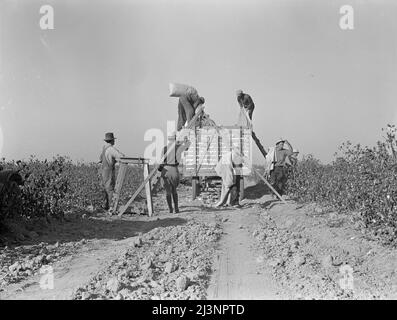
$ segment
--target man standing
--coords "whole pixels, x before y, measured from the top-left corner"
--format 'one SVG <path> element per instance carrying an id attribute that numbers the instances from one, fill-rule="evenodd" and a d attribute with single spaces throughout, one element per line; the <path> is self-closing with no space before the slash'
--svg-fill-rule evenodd
<path id="1" fill-rule="evenodd" d="M 232 205 L 239 206 L 240 176 L 235 176 L 234 171 L 234 167 L 242 167 L 243 159 L 241 155 L 238 147 L 234 146 L 231 152 L 225 153 L 218 162 L 215 168 L 216 173 L 222 178 L 222 184 L 221 195 L 219 201 L 215 205 L 215 207 L 220 207 L 224 205 Z M 236 191 L 233 198 L 232 193 L 234 187 Z"/>
<path id="2" fill-rule="evenodd" d="M 111 208 L 112 199 L 115 185 L 115 164 L 117 160 L 118 160 L 125 155 L 117 150 L 114 146 L 115 142 L 115 138 L 113 133 L 109 132 L 105 134 L 105 138 L 104 140 L 106 143 L 100 156 L 101 169 L 102 185 L 104 189 L 104 209 L 109 211 L 110 214 L 112 214 L 110 210 Z"/>
<path id="3" fill-rule="evenodd" d="M 240 90 L 236 90 L 237 100 L 241 108 L 244 108 L 247 112 L 250 119 L 251 120 L 252 120 L 252 116 L 255 106 L 252 99 L 248 94 L 242 92 L 244 91 Z"/>
<path id="4" fill-rule="evenodd" d="M 186 94 L 180 96 L 178 104 L 178 114 L 177 131 L 180 131 L 182 129 L 186 122 L 188 122 L 194 117 L 195 111 L 199 105 L 204 104 L 205 100 L 204 98 L 199 96 L 197 90 L 190 86 L 187 90 Z"/>
<path id="5" fill-rule="evenodd" d="M 293 153 L 293 149 L 291 145 L 287 140 L 280 139 L 276 142 L 275 153 L 275 158 L 273 161 L 274 166 L 270 173 L 270 181 L 275 190 L 281 195 L 285 194 L 284 193 L 285 186 L 287 179 L 287 171 L 288 171 L 286 163 L 288 159 Z M 284 143 L 287 145 L 288 149 L 284 149 Z"/>
<path id="6" fill-rule="evenodd" d="M 167 154 L 167 152 L 170 148 L 174 148 L 167 156 L 164 160 L 163 164 L 161 164 L 158 170 L 161 172 L 162 184 L 166 191 L 166 198 L 168 207 L 170 213 L 173 213 L 173 209 L 175 208 L 175 213 L 179 213 L 178 199 L 177 188 L 179 184 L 179 172 L 178 168 L 179 162 L 181 158 L 182 152 L 186 150 L 190 145 L 190 143 L 185 136 L 184 142 L 176 142 L 176 134 L 171 134 L 168 138 L 168 145 L 164 147 L 163 152 L 163 156 Z M 172 207 L 174 202 L 174 208 Z"/>

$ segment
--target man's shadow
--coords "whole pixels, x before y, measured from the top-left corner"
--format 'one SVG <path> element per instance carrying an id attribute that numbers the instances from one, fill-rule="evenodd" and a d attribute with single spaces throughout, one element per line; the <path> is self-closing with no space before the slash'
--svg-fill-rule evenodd
<path id="1" fill-rule="evenodd" d="M 272 193 L 268 186 L 266 185 L 262 182 L 258 182 L 258 183 L 252 186 L 248 187 L 244 189 L 244 198 L 252 200 L 256 200 L 261 198 L 265 195 L 267 195 L 272 194 Z"/>

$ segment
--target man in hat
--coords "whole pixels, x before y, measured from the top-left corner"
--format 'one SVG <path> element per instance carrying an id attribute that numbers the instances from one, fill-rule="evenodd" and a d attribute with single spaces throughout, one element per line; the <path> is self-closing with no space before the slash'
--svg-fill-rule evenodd
<path id="1" fill-rule="evenodd" d="M 103 140 L 107 143 L 103 147 L 102 152 L 100 156 L 101 170 L 102 183 L 104 190 L 104 209 L 109 210 L 112 202 L 112 198 L 114 190 L 115 184 L 115 164 L 117 160 L 118 160 L 125 155 L 117 150 L 114 146 L 116 137 L 115 139 L 113 132 L 109 132 L 105 134 L 105 139 Z"/>
<path id="2" fill-rule="evenodd" d="M 250 119 L 251 120 L 252 120 L 252 116 L 255 106 L 252 99 L 249 95 L 245 93 L 241 90 L 237 90 L 236 93 L 237 96 L 237 100 L 241 108 L 244 108 L 247 112 Z"/>
<path id="3" fill-rule="evenodd" d="M 270 172 L 270 182 L 274 188 L 280 195 L 284 194 L 285 185 L 287 181 L 287 171 L 288 173 L 287 164 L 288 159 L 293 153 L 293 149 L 290 143 L 286 140 L 281 138 L 276 142 L 275 153 L 275 158 L 272 163 L 274 164 L 273 168 Z M 284 148 L 285 143 L 287 145 L 287 149 Z"/>
<path id="4" fill-rule="evenodd" d="M 190 146 L 190 142 L 188 140 L 186 135 L 183 142 L 176 141 L 176 134 L 174 133 L 168 136 L 168 145 L 164 147 L 163 151 L 163 155 L 166 155 L 169 149 L 174 148 L 167 156 L 164 160 L 163 164 L 161 164 L 158 170 L 161 171 L 162 184 L 166 191 L 166 199 L 170 214 L 171 212 L 172 214 L 175 208 L 175 213 L 179 213 L 178 199 L 177 188 L 179 184 L 179 172 L 178 168 L 179 162 L 181 158 L 182 152 L 186 150 Z"/>
<path id="5" fill-rule="evenodd" d="M 204 104 L 205 100 L 204 98 L 199 96 L 197 91 L 194 87 L 189 87 L 186 94 L 179 96 L 178 108 L 178 112 L 177 131 L 180 131 L 187 121 L 188 123 L 193 117 L 198 106 Z"/>
<path id="6" fill-rule="evenodd" d="M 241 168 L 244 161 L 242 156 L 240 152 L 240 148 L 234 145 L 232 151 L 224 154 L 218 162 L 215 168 L 216 173 L 222 178 L 222 182 L 221 195 L 219 201 L 215 205 L 215 207 L 220 207 L 226 205 L 230 205 L 239 206 L 239 200 L 240 176 L 236 176 L 234 173 L 234 168 L 239 167 Z M 237 191 L 233 194 L 232 190 Z"/>

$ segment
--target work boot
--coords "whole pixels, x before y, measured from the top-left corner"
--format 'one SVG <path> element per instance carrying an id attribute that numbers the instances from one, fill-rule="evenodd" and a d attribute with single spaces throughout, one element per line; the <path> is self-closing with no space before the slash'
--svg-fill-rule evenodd
<path id="1" fill-rule="evenodd" d="M 174 192 L 173 197 L 175 209 L 175 213 L 179 213 L 178 200 L 178 195 L 179 194 L 175 193 Z"/>
<path id="2" fill-rule="evenodd" d="M 167 195 L 166 198 L 170 214 L 171 213 L 173 213 L 172 199 L 171 195 Z"/>

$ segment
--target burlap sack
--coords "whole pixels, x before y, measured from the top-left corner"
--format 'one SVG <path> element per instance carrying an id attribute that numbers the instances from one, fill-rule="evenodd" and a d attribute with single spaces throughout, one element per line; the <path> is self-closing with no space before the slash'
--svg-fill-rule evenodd
<path id="1" fill-rule="evenodd" d="M 179 97 L 188 93 L 190 94 L 195 93 L 197 94 L 197 90 L 193 87 L 188 85 L 175 83 L 170 83 L 169 85 L 170 97 Z"/>

